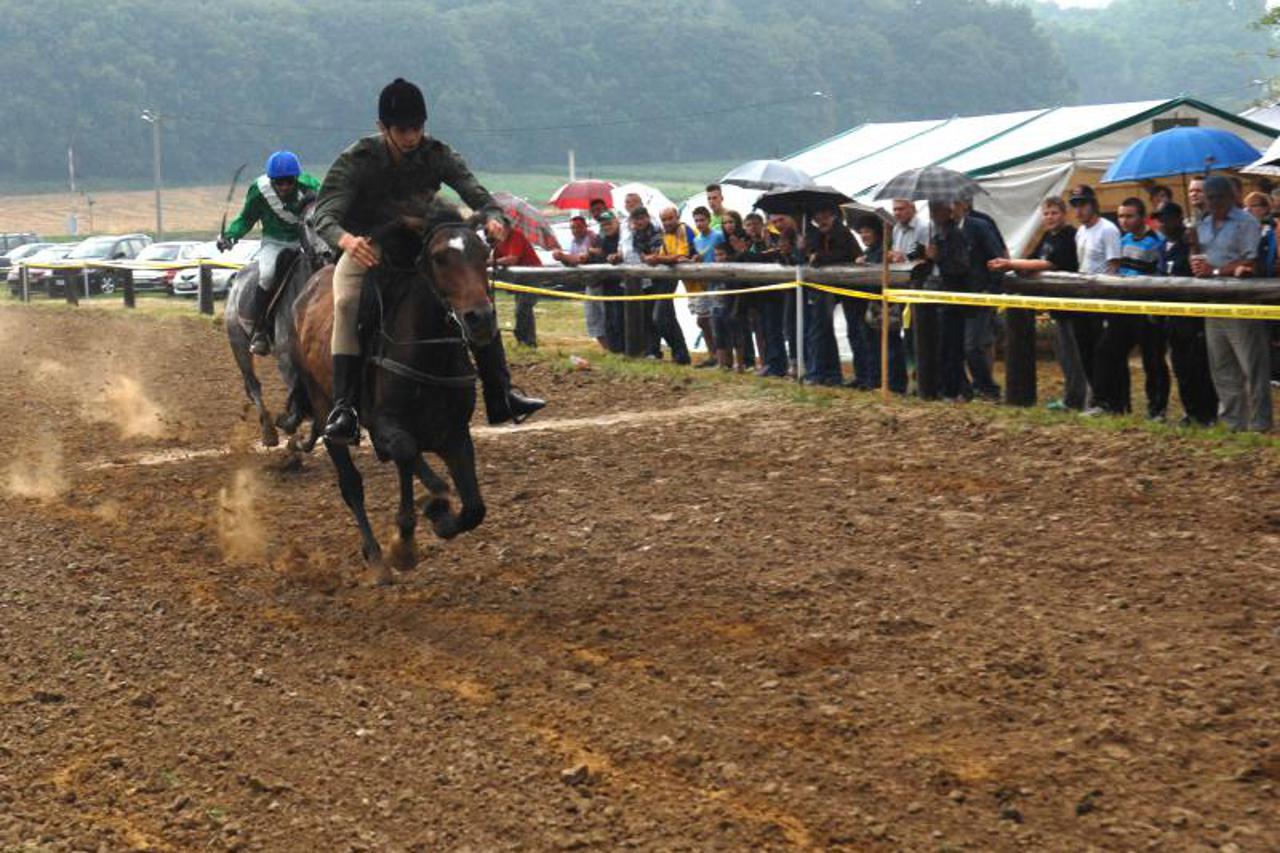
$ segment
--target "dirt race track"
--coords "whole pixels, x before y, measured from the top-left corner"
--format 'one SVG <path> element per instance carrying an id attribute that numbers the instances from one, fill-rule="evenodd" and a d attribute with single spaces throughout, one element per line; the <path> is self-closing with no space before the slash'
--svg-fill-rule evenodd
<path id="1" fill-rule="evenodd" d="M 287 471 L 283 453 L 257 454 L 226 345 L 211 322 L 13 307 L 0 309 L 0 416 L 11 439 L 0 560 L 0 850 L 501 850 L 505 849 L 1280 850 L 1280 468 L 1272 450 L 1217 453 L 1213 443 L 1067 425 L 1031 427 L 982 407 L 803 405 L 750 391 L 525 365 L 517 381 L 553 404 L 526 427 L 477 430 L 489 519 L 479 530 L 446 544 L 422 532 L 423 563 L 391 589 L 372 588 L 358 565 L 357 538 L 322 454 Z M 372 511 L 383 534 L 390 530 L 395 478 L 361 453 Z"/>

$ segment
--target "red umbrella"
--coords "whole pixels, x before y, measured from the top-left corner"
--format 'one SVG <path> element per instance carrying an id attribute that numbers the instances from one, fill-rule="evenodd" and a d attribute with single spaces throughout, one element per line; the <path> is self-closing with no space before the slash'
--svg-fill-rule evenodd
<path id="1" fill-rule="evenodd" d="M 549 204 L 562 209 L 589 209 L 592 200 L 603 200 L 608 207 L 613 208 L 612 197 L 613 183 L 605 180 L 587 179 L 567 182 L 552 195 Z"/>
<path id="2" fill-rule="evenodd" d="M 493 196 L 514 229 L 522 233 L 531 244 L 550 250 L 560 249 L 561 247 L 551 228 L 549 221 L 526 200 L 507 192 L 495 192 Z"/>

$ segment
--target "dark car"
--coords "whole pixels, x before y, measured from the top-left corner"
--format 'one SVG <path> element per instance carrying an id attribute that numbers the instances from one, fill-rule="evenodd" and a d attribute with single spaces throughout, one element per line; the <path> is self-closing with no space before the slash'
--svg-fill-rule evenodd
<path id="1" fill-rule="evenodd" d="M 109 262 L 133 259 L 152 242 L 150 236 L 138 234 L 90 237 L 80 243 L 65 259 L 67 263 L 86 262 Z M 76 288 L 79 295 L 83 295 L 87 283 L 89 293 L 114 293 L 122 280 L 122 275 L 116 271 L 91 267 L 86 269 L 55 270 L 45 282 L 48 295 L 55 296 L 64 293 L 69 281 Z"/>

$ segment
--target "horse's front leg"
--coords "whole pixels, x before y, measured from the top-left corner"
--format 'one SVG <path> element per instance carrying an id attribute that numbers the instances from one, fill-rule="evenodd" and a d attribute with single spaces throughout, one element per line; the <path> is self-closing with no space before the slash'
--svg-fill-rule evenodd
<path id="1" fill-rule="evenodd" d="M 362 554 L 367 565 L 374 569 L 378 585 L 384 585 L 391 583 L 391 573 L 383 561 L 381 548 L 371 528 L 364 505 L 364 494 L 362 478 L 352 459 L 348 447 L 326 441 L 325 445 L 337 472 L 340 491 L 344 500 L 354 516 L 360 531 L 362 540 Z"/>
<path id="2" fill-rule="evenodd" d="M 418 560 L 415 538 L 417 515 L 414 503 L 414 480 L 417 466 L 416 460 L 400 461 L 396 462 L 399 477 L 400 501 L 396 517 L 397 533 L 390 546 L 390 564 L 396 568 L 406 571 L 414 568 Z"/>
<path id="3" fill-rule="evenodd" d="M 430 522 L 436 534 L 442 538 L 449 538 L 456 533 L 456 519 L 453 515 L 451 509 L 448 484 L 434 472 L 424 456 L 420 455 L 417 460 L 415 471 L 419 479 L 429 492 L 423 503 L 423 514 Z"/>
<path id="4" fill-rule="evenodd" d="M 443 456 L 460 498 L 462 506 L 456 518 L 456 528 L 453 535 L 476 528 L 483 522 L 486 512 L 486 508 L 481 495 L 476 473 L 474 444 L 469 433 L 465 433 L 460 439 L 452 443 Z"/>

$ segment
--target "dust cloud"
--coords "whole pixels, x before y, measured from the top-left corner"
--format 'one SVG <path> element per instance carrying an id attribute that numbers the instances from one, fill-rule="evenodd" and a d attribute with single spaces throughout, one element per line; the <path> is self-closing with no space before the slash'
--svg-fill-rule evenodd
<path id="1" fill-rule="evenodd" d="M 5 492 L 10 496 L 52 502 L 64 493 L 70 485 L 66 475 L 61 443 L 56 438 L 48 437 L 20 452 L 8 466 L 3 483 Z"/>
<path id="2" fill-rule="evenodd" d="M 266 555 L 266 534 L 257 512 L 257 504 L 260 497 L 261 488 L 253 469 L 241 468 L 235 472 L 231 486 L 220 489 L 217 521 L 219 541 L 225 558 L 230 563 L 244 565 L 263 561 Z"/>
<path id="3" fill-rule="evenodd" d="M 123 438 L 160 438 L 165 436 L 166 426 L 162 410 L 145 392 L 140 382 L 130 377 L 121 375 L 110 379 L 100 395 L 88 402 L 86 415 L 93 421 L 114 423 Z"/>

